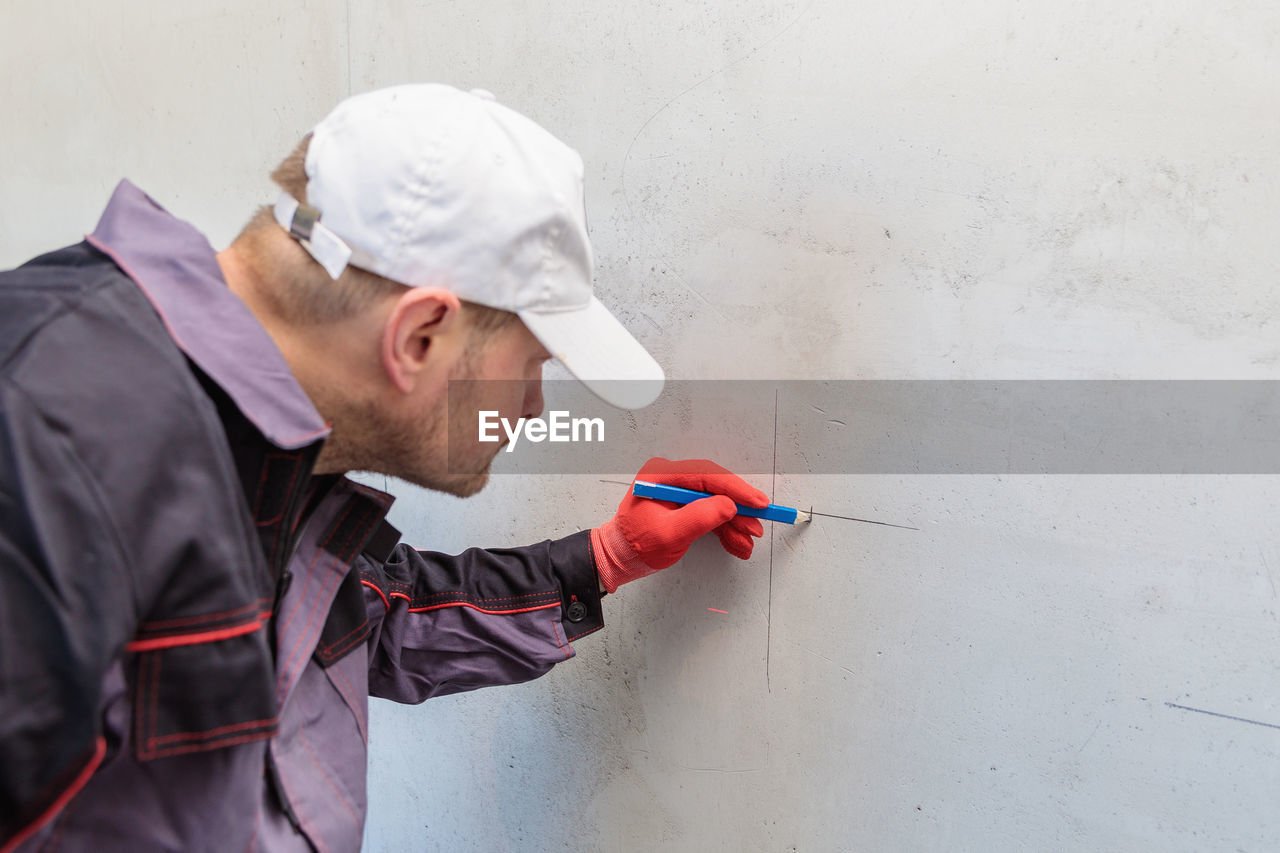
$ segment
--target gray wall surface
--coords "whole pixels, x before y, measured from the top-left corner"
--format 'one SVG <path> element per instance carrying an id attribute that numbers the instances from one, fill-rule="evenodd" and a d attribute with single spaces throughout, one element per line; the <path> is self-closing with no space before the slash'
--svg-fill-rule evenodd
<path id="1" fill-rule="evenodd" d="M 1272 2 L 944 0 L 637 2 L 465 2 L 7 0 L 0 12 L 0 267 L 80 238 L 124 175 L 225 246 L 255 205 L 274 198 L 267 172 L 340 97 L 396 82 L 435 80 L 490 89 L 583 152 L 600 296 L 676 379 L 1279 379 L 1280 13 Z M 836 521 L 770 530 L 744 564 L 701 542 L 679 566 L 606 598 L 606 630 L 577 644 L 577 657 L 537 682 L 405 707 L 373 702 L 370 851 L 1280 850 L 1280 677 L 1274 475 L 823 474 L 821 470 L 749 475 L 780 502 L 918 526 L 914 532 Z M 397 484 L 393 519 L 420 548 L 518 544 L 567 534 L 608 519 L 621 490 L 592 476 L 510 475 L 466 503 Z M 808 439 L 846 426 L 812 406 L 778 413 Z M 756 431 L 740 439 L 767 457 L 775 436 Z"/>

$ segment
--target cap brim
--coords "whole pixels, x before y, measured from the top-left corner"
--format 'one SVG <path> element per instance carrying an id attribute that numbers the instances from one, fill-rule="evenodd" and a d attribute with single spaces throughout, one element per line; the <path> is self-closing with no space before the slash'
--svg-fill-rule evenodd
<path id="1" fill-rule="evenodd" d="M 661 393 L 664 382 L 664 371 L 642 346 L 596 297 L 592 296 L 590 303 L 580 310 L 540 313 L 521 311 L 518 315 L 533 335 L 580 381 L 605 402 L 624 409 L 639 409 L 652 403 Z"/>

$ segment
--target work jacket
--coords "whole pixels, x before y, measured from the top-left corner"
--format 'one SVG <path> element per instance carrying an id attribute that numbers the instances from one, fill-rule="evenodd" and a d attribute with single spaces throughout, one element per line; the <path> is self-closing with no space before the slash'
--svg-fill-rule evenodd
<path id="1" fill-rule="evenodd" d="M 367 696 L 414 703 L 439 695 L 536 678 L 573 654 L 572 641 L 602 627 L 598 583 L 587 532 L 527 547 L 446 555 L 408 548 L 384 519 L 392 497 L 343 477 L 310 473 L 329 430 L 261 325 L 227 286 L 208 241 L 127 182 L 121 182 L 93 235 L 0 276 L 0 850 L 351 851 L 360 847 L 366 804 Z"/>

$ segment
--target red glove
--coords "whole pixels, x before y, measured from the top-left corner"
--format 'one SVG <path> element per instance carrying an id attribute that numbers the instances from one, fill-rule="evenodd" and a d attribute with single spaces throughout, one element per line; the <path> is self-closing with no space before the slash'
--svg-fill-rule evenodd
<path id="1" fill-rule="evenodd" d="M 750 557 L 755 538 L 764 534 L 760 519 L 738 516 L 734 502 L 753 507 L 765 507 L 769 501 L 766 495 L 726 469 L 708 460 L 687 460 L 673 461 L 658 457 L 645 462 L 635 479 L 709 492 L 715 495 L 684 505 L 636 497 L 629 490 L 613 518 L 591 532 L 591 543 L 599 575 L 606 590 L 612 594 L 621 585 L 671 566 L 683 556 L 694 540 L 709 532 L 715 532 L 727 552 L 743 560 Z"/>

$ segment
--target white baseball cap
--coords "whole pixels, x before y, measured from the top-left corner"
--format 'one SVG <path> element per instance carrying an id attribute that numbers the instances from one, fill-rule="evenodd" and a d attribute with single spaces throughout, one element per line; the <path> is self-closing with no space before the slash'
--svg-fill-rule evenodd
<path id="1" fill-rule="evenodd" d="M 487 91 L 466 92 L 441 84 L 410 84 L 375 91 L 345 99 L 313 130 L 305 162 L 308 179 L 306 206 L 282 192 L 274 215 L 336 279 L 348 264 L 410 286 L 442 286 L 468 301 L 516 313 L 535 337 L 579 380 L 609 404 L 630 409 L 646 406 L 660 394 L 665 379 L 661 367 L 592 293 L 592 258 L 585 217 L 582 159 L 579 154 L 528 118 L 496 102 Z"/>

